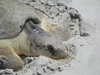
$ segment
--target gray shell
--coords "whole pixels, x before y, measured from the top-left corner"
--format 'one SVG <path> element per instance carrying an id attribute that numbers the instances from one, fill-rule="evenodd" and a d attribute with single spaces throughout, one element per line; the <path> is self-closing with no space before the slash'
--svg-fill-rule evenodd
<path id="1" fill-rule="evenodd" d="M 22 3 L 12 0 L 0 0 L 0 39 L 6 39 L 14 37 L 21 32 L 22 28 L 23 28 L 24 24 L 28 19 L 32 19 L 34 23 L 35 22 L 40 23 L 42 19 L 43 15 L 42 14 L 31 7 Z"/>

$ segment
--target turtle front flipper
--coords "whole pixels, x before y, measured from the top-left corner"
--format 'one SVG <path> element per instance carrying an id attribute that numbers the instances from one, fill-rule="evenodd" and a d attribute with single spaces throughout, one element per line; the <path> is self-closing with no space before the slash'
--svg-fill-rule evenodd
<path id="1" fill-rule="evenodd" d="M 12 70 L 17 71 L 23 68 L 24 64 L 23 60 L 13 51 L 11 49 L 8 53 L 8 49 L 5 54 L 5 50 L 0 50 L 1 53 L 3 53 L 0 57 L 0 69 L 4 69 L 8 68 L 9 69 L 14 69 Z"/>
<path id="2" fill-rule="evenodd" d="M 52 32 L 56 35 L 61 38 L 62 41 L 65 41 L 69 39 L 68 36 L 68 25 L 70 25 L 66 22 L 63 22 L 60 24 L 52 27 L 54 28 Z"/>
<path id="3" fill-rule="evenodd" d="M 5 56 L 8 58 L 8 68 L 13 69 L 15 71 L 17 71 L 23 68 L 24 64 L 23 60 L 15 53 L 13 54 Z"/>
<path id="4" fill-rule="evenodd" d="M 8 67 L 8 63 L 6 62 L 8 62 L 8 58 L 4 56 L 0 56 L 0 69 L 6 69 Z"/>
<path id="5" fill-rule="evenodd" d="M 60 24 L 54 27 L 53 32 L 53 33 L 57 35 L 62 39 L 60 40 L 65 41 L 71 38 L 72 37 L 77 36 L 75 35 L 80 35 L 79 27 L 78 23 L 73 23 L 69 21 L 70 22 L 65 21 Z"/>

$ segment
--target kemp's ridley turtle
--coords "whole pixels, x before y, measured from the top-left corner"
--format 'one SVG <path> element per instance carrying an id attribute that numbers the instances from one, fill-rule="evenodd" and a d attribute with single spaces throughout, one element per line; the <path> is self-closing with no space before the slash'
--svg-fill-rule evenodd
<path id="1" fill-rule="evenodd" d="M 3 66 L 0 66 L 0 68 L 10 68 L 16 71 L 22 69 L 23 65 L 24 67 L 24 63 L 23 61 L 19 56 L 19 55 L 34 56 L 38 56 L 42 55 L 55 59 L 59 59 L 63 58 L 67 56 L 67 50 L 63 43 L 62 42 L 60 38 L 53 34 L 49 32 L 47 32 L 51 30 L 51 26 L 50 25 L 47 21 L 47 20 L 42 14 L 31 7 L 19 2 L 12 0 L 0 0 L 0 64 Z"/>

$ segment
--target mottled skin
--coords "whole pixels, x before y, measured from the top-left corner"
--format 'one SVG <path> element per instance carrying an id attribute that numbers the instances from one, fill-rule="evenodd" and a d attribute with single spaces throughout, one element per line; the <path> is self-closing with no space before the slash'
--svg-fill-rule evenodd
<path id="1" fill-rule="evenodd" d="M 33 9 L 28 7 L 30 10 L 31 12 L 31 9 L 33 13 L 30 13 L 34 15 L 32 19 L 25 14 L 26 17 L 20 16 L 18 19 L 18 14 L 16 17 L 15 15 L 17 14 L 12 14 L 12 16 L 10 12 L 10 18 L 9 16 L 3 17 L 4 19 L 1 21 L 2 16 L 3 15 L 3 11 L 1 12 L 0 10 L 0 21 L 3 22 L 1 23 L 0 24 L 0 29 L 2 26 L 2 29 L 6 32 L 2 34 L 0 34 L 0 66 L 1 64 L 0 68 L 10 68 L 14 70 L 15 71 L 17 71 L 23 68 L 24 64 L 23 60 L 19 57 L 19 55 L 32 56 L 38 56 L 43 55 L 54 59 L 58 59 L 65 58 L 67 55 L 67 50 L 63 43 L 62 42 L 60 38 L 53 34 L 49 32 L 46 32 L 50 30 L 50 26 L 45 24 L 49 24 L 48 23 L 43 17 L 39 19 L 34 19 L 34 16 L 39 17 L 41 17 L 39 13 L 40 12 L 36 13 L 37 11 Z M 12 7 L 11 8 L 10 7 L 10 3 L 11 5 L 12 6 L 14 2 L 15 5 L 14 8 L 18 7 L 19 2 L 15 2 L 12 0 L 1 0 L 0 2 L 0 6 L 2 7 L 4 2 L 4 7 L 7 8 L 7 6 L 8 6 L 10 10 L 13 10 L 12 12 L 15 13 Z M 22 11 L 18 12 L 16 8 L 16 10 L 18 13 L 23 13 L 21 12 Z M 27 9 L 27 6 L 23 4 L 21 5 L 25 6 Z M 1 28 L 0 30 L 2 31 Z M 19 22 L 18 20 L 19 18 Z M 15 18 L 17 19 L 14 19 Z"/>

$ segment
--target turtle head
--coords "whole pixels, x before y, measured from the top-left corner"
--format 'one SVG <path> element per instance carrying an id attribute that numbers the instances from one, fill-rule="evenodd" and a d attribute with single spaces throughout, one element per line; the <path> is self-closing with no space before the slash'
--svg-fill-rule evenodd
<path id="1" fill-rule="evenodd" d="M 65 46 L 62 42 L 60 38 L 56 36 L 51 33 L 43 31 L 42 33 L 38 34 L 37 35 L 34 40 L 34 38 L 33 37 L 34 41 L 33 39 L 31 43 L 31 48 L 33 55 L 38 56 L 42 55 L 45 56 L 55 59 L 59 59 L 64 58 L 67 56 L 67 50 Z"/>
<path id="2" fill-rule="evenodd" d="M 28 29 L 32 28 L 30 31 L 29 35 L 28 35 L 30 43 L 31 55 L 36 56 L 40 56 L 41 55 L 49 57 L 55 59 L 61 59 L 66 57 L 67 55 L 67 49 L 63 43 L 60 38 L 52 33 L 44 31 L 44 30 L 37 26 L 34 25 Z"/>

